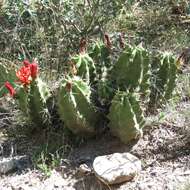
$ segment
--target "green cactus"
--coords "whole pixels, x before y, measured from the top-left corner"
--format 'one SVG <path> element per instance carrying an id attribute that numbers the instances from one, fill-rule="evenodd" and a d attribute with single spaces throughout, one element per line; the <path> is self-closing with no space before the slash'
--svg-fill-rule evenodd
<path id="1" fill-rule="evenodd" d="M 108 115 L 109 121 L 110 119 L 109 127 L 111 130 L 112 134 L 118 137 L 122 142 L 127 143 L 133 139 L 135 139 L 140 135 L 142 135 L 142 129 L 145 123 L 144 117 L 138 100 L 137 95 L 133 94 L 129 92 L 124 92 L 118 91 L 114 97 L 112 101 L 112 104 L 110 108 L 110 112 Z"/>
<path id="2" fill-rule="evenodd" d="M 36 78 L 31 84 L 30 87 L 30 91 L 28 94 L 28 112 L 30 117 L 33 122 L 39 126 L 41 125 L 42 127 L 49 124 L 50 120 L 49 120 L 50 118 L 47 106 L 47 101 L 50 96 L 50 92 L 47 86 L 40 78 Z"/>
<path id="3" fill-rule="evenodd" d="M 66 125 L 73 133 L 78 134 L 82 136 L 91 135 L 95 134 L 95 126 L 98 120 L 99 116 L 99 114 L 97 113 L 92 105 L 90 98 L 91 92 L 89 85 L 80 78 L 79 77 L 75 77 L 73 78 L 65 79 L 61 82 L 60 87 L 60 89 L 58 99 L 58 105 L 59 113 L 61 118 L 65 123 Z"/>
<path id="4" fill-rule="evenodd" d="M 100 103 L 101 107 L 104 106 L 102 107 L 109 105 L 110 102 L 113 97 L 114 93 L 113 85 L 111 80 L 110 78 L 110 74 L 113 67 L 113 62 L 111 49 L 107 47 L 103 41 L 98 41 L 94 44 L 93 45 L 90 55 L 95 62 L 97 76 L 96 79 L 96 83 L 94 88 L 96 89 L 96 93 L 98 98 L 98 102 Z"/>
<path id="5" fill-rule="evenodd" d="M 92 58 L 86 53 L 82 53 L 72 58 L 72 61 L 75 63 L 77 71 L 77 76 L 79 76 L 87 82 L 88 84 L 93 82 L 96 75 L 96 71 L 94 62 Z"/>
<path id="6" fill-rule="evenodd" d="M 16 100 L 17 98 L 19 108 L 23 113 L 25 116 L 28 116 L 28 94 L 27 89 L 20 85 L 17 89 Z"/>
<path id="7" fill-rule="evenodd" d="M 149 53 L 143 48 L 139 46 L 136 47 L 128 46 L 127 47 L 121 55 L 112 70 L 112 72 L 111 77 L 113 81 L 116 81 L 116 83 L 120 90 L 124 90 L 128 89 L 130 91 L 138 90 L 139 92 L 143 94 L 147 94 L 149 90 L 149 86 L 150 82 L 149 83 L 150 67 Z"/>
<path id="8" fill-rule="evenodd" d="M 19 86 L 17 93 L 16 100 L 17 98 L 19 107 L 26 117 L 27 115 L 31 121 L 38 127 L 44 127 L 50 123 L 50 118 L 47 106 L 47 101 L 51 94 L 47 86 L 40 78 L 36 78 L 36 79 L 32 81 L 30 85 L 25 87 L 23 86 Z"/>
<path id="9" fill-rule="evenodd" d="M 0 60 L 0 97 L 4 96 L 3 95 L 3 94 L 7 94 L 8 92 L 6 88 L 4 87 L 4 83 L 7 81 L 9 81 L 13 87 L 15 87 L 14 80 L 15 82 L 16 78 L 15 72 L 16 68 L 15 64 L 12 63 L 7 61 L 8 60 Z"/>
<path id="10" fill-rule="evenodd" d="M 151 87 L 150 102 L 150 106 L 161 104 L 167 100 L 168 100 L 171 98 L 173 91 L 175 87 L 175 83 L 177 76 L 177 68 L 176 61 L 175 57 L 171 54 L 166 52 L 167 53 L 160 53 L 157 55 L 153 57 L 152 66 L 152 74 Z"/>

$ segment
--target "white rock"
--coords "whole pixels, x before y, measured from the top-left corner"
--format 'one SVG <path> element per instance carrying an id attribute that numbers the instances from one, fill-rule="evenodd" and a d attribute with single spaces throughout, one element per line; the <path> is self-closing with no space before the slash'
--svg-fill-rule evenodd
<path id="1" fill-rule="evenodd" d="M 114 153 L 114 154 L 96 157 L 93 163 L 93 168 L 96 176 L 101 180 L 107 184 L 117 184 L 128 181 L 132 180 L 137 173 L 141 170 L 141 162 L 138 158 L 133 155 L 129 153 Z"/>
<path id="2" fill-rule="evenodd" d="M 4 159 L 0 160 L 0 174 L 5 174 L 15 169 L 16 167 L 16 163 L 14 158 L 2 158 Z"/>

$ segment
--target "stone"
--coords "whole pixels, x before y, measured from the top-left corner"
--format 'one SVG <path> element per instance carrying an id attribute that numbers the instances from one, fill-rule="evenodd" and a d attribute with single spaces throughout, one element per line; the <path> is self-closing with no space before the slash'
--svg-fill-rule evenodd
<path id="1" fill-rule="evenodd" d="M 5 174 L 16 170 L 20 170 L 20 171 L 24 169 L 29 167 L 31 165 L 30 160 L 27 156 L 18 156 L 14 157 L 4 158 L 0 159 L 0 174 Z"/>
<path id="2" fill-rule="evenodd" d="M 82 174 L 88 174 L 92 173 L 92 171 L 90 167 L 86 164 L 81 164 L 79 167 L 79 173 Z"/>
<path id="3" fill-rule="evenodd" d="M 113 185 L 114 184 L 118 184 L 132 180 L 141 170 L 141 161 L 135 156 L 129 153 L 115 153 L 113 154 L 101 156 L 96 157 L 93 163 L 93 167 L 95 175 L 102 181 L 107 184 Z"/>
<path id="4" fill-rule="evenodd" d="M 16 168 L 16 163 L 14 158 L 2 158 L 4 159 L 0 160 L 0 174 L 5 174 L 12 171 Z"/>

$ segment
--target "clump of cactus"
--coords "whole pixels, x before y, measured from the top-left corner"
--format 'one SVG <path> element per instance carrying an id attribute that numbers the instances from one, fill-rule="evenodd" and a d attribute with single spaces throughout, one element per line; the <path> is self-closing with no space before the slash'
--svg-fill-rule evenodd
<path id="1" fill-rule="evenodd" d="M 24 65 L 16 72 L 17 80 L 15 81 L 16 85 L 15 90 L 10 84 L 8 85 L 7 86 L 8 82 L 6 84 L 6 88 L 8 88 L 10 92 L 11 95 L 15 98 L 21 111 L 23 112 L 25 116 L 29 117 L 29 118 L 36 126 L 41 127 L 47 125 L 48 125 L 50 117 L 49 116 L 47 106 L 47 101 L 50 96 L 50 92 L 47 85 L 37 76 L 38 74 L 38 66 L 36 62 L 31 63 L 27 60 L 26 59 L 23 63 Z M 14 89 L 14 93 L 11 93 L 13 91 Z"/>
<path id="2" fill-rule="evenodd" d="M 151 68 L 152 72 L 151 85 L 150 104 L 151 108 L 154 104 L 154 106 L 164 103 L 171 98 L 173 90 L 174 90 L 176 84 L 177 72 L 178 72 L 177 67 L 176 60 L 174 56 L 170 53 L 166 53 L 168 52 L 164 53 L 160 53 L 157 55 L 153 57 Z"/>
<path id="3" fill-rule="evenodd" d="M 115 51 L 108 35 L 106 34 L 103 41 L 98 41 L 91 49 L 89 55 L 87 52 L 86 38 L 81 40 L 78 55 L 71 58 L 71 69 L 67 76 L 60 82 L 58 91 L 57 102 L 58 113 L 65 125 L 74 133 L 85 137 L 94 135 L 97 131 L 97 127 L 100 123 L 107 124 L 113 135 L 119 137 L 122 142 L 127 143 L 133 139 L 135 139 L 142 135 L 142 130 L 145 124 L 145 112 L 152 111 L 150 107 L 165 103 L 165 101 L 171 98 L 177 76 L 177 66 L 175 57 L 168 53 L 160 53 L 156 55 L 140 46 L 134 46 L 126 45 L 122 36 L 120 36 L 120 47 L 119 51 Z M 20 108 L 35 124 L 43 126 L 48 124 L 50 118 L 47 103 L 51 95 L 47 85 L 37 76 L 38 70 L 36 63 L 30 63 L 24 60 L 24 65 L 16 74 L 19 81 L 15 90 L 10 83 L 6 83 L 6 87 L 12 96 L 18 100 Z M 123 51 L 117 60 L 118 55 L 114 55 L 123 49 Z"/>
<path id="4" fill-rule="evenodd" d="M 132 140 L 137 138 L 142 135 L 142 129 L 145 123 L 145 122 L 142 110 L 139 103 L 138 96 L 132 93 L 128 92 L 124 92 L 118 91 L 114 97 L 111 104 L 110 111 L 108 115 L 109 121 L 110 119 L 109 127 L 111 130 L 112 134 L 118 137 L 122 142 L 127 143 Z"/>
<path id="5" fill-rule="evenodd" d="M 91 90 L 89 84 L 85 82 L 80 78 L 75 76 L 76 77 L 65 79 L 60 83 L 60 87 L 59 91 L 58 102 L 59 113 L 62 119 L 66 125 L 73 133 L 85 136 L 91 135 L 90 136 L 95 134 L 95 127 L 97 123 L 99 116 L 94 107 L 92 103 L 90 98 L 91 94 Z"/>
<path id="6" fill-rule="evenodd" d="M 110 122 L 108 126 L 115 135 L 119 137 L 122 141 L 126 143 L 142 134 L 142 129 L 145 123 L 144 115 L 144 111 L 147 106 L 148 102 L 153 101 L 153 105 L 157 101 L 161 101 L 161 96 L 158 96 L 158 88 L 162 89 L 162 93 L 166 100 L 170 98 L 175 85 L 177 70 L 174 57 L 166 54 L 162 57 L 158 57 L 159 62 L 155 64 L 152 58 L 152 53 L 148 51 L 140 46 L 133 46 L 127 45 L 116 63 L 113 61 L 115 57 L 112 60 L 112 54 L 111 43 L 109 39 L 107 39 L 106 43 L 100 42 L 96 43 L 93 47 L 90 54 L 91 57 L 94 61 L 92 65 L 96 67 L 95 69 L 97 74 L 95 82 L 92 86 L 86 79 L 87 83 L 83 82 L 86 87 L 82 89 L 88 89 L 88 94 L 91 94 L 101 103 L 96 105 L 102 114 L 106 115 Z M 78 99 L 76 94 L 84 95 L 79 89 L 79 84 L 76 85 L 76 80 L 71 78 L 72 90 L 67 91 L 67 80 L 62 83 L 61 93 L 59 96 L 60 102 L 59 100 L 60 113 L 67 126 L 75 133 L 86 134 L 84 132 L 95 127 L 90 127 L 88 122 L 93 118 L 89 118 L 82 116 L 84 115 L 77 103 Z M 87 101 L 86 107 L 90 107 L 95 108 L 91 105 L 95 102 L 86 98 L 86 96 L 82 96 L 86 103 Z M 91 111 L 94 116 L 95 112 L 93 108 Z M 152 79 L 156 76 L 156 82 Z M 76 118 L 81 118 L 85 119 L 84 121 Z M 73 93 L 77 90 L 72 89 L 78 89 L 77 93 Z M 158 87 L 153 89 L 153 85 Z M 88 77 L 90 80 L 90 72 Z M 67 108 L 69 104 L 71 107 Z M 80 120 L 79 124 L 76 123 Z M 81 74 L 79 76 L 84 77 Z"/>

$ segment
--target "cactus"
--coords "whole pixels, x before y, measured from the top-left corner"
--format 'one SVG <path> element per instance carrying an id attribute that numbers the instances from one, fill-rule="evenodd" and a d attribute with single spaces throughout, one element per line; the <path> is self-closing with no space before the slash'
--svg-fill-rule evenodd
<path id="1" fill-rule="evenodd" d="M 155 106 L 164 102 L 165 101 L 170 99 L 172 95 L 172 93 L 175 87 L 175 83 L 177 76 L 177 67 L 176 60 L 172 54 L 165 52 L 167 53 L 161 53 L 153 57 L 152 68 L 151 92 L 150 97 L 150 106 Z"/>
<path id="2" fill-rule="evenodd" d="M 0 97 L 4 96 L 2 95 L 7 93 L 9 92 L 5 89 L 7 88 L 4 88 L 4 83 L 7 81 L 9 81 L 13 87 L 14 86 L 15 86 L 14 82 L 16 78 L 15 72 L 15 68 L 16 69 L 14 64 L 12 63 L 7 62 L 7 60 L 0 60 Z"/>
<path id="3" fill-rule="evenodd" d="M 102 41 L 97 41 L 93 46 L 91 50 L 90 56 L 91 56 L 94 61 L 95 59 L 96 73 L 97 73 L 96 82 L 95 86 L 92 87 L 95 88 L 97 97 L 98 103 L 102 108 L 107 106 L 110 102 L 113 97 L 114 93 L 114 90 L 112 82 L 110 78 L 110 74 L 113 66 L 113 61 L 110 46 L 111 45 L 110 42 L 105 43 Z M 108 45 L 109 43 L 109 47 Z"/>
<path id="4" fill-rule="evenodd" d="M 33 122 L 37 124 L 39 127 L 39 125 L 44 126 L 49 124 L 50 120 L 49 120 L 50 118 L 47 106 L 47 101 L 50 96 L 50 92 L 47 86 L 40 78 L 36 78 L 31 84 L 30 87 L 30 91 L 28 94 L 28 110 L 29 116 Z"/>
<path id="5" fill-rule="evenodd" d="M 27 89 L 22 86 L 19 86 L 17 90 L 17 94 L 16 94 L 17 96 L 18 106 L 21 111 L 22 111 L 25 116 L 28 116 L 28 96 Z"/>
<path id="6" fill-rule="evenodd" d="M 133 139 L 135 139 L 140 135 L 142 135 L 142 127 L 143 127 L 145 123 L 143 114 L 138 100 L 137 95 L 133 94 L 129 92 L 124 92 L 118 91 L 114 97 L 112 101 L 112 104 L 110 108 L 110 113 L 109 111 L 108 117 L 110 121 L 109 126 L 113 135 L 117 136 L 122 142 L 127 143 Z"/>
<path id="7" fill-rule="evenodd" d="M 127 46 L 126 48 L 121 55 L 113 68 L 111 76 L 112 80 L 115 81 L 120 90 L 124 90 L 128 89 L 130 91 L 138 90 L 139 92 L 143 94 L 147 94 L 149 90 L 149 86 L 150 64 L 148 52 L 146 50 L 139 46 L 135 47 Z"/>
<path id="8" fill-rule="evenodd" d="M 65 79 L 61 82 L 60 87 L 60 89 L 58 99 L 58 105 L 59 113 L 61 118 L 65 123 L 68 128 L 74 133 L 79 135 L 86 136 L 95 134 L 95 126 L 98 120 L 99 116 L 99 114 L 97 113 L 92 105 L 90 98 L 91 94 L 91 90 L 88 84 L 85 82 L 80 78 L 75 76 L 74 78 Z"/>
<path id="9" fill-rule="evenodd" d="M 75 63 L 77 71 L 77 75 L 79 76 L 87 82 L 88 84 L 93 82 L 94 80 L 96 71 L 94 62 L 92 58 L 86 53 L 82 53 L 72 58 L 72 61 Z"/>
<path id="10" fill-rule="evenodd" d="M 31 121 L 38 127 L 44 127 L 50 123 L 50 118 L 47 106 L 47 101 L 50 96 L 50 92 L 47 86 L 40 78 L 36 78 L 36 79 L 32 81 L 30 85 L 26 87 L 20 85 L 17 91 L 17 95 L 16 99 L 18 100 L 18 104 L 20 109 L 24 114 L 26 116 L 28 116 Z"/>
<path id="11" fill-rule="evenodd" d="M 90 55 L 95 62 L 96 64 L 96 69 L 98 77 L 96 78 L 100 79 L 103 77 L 101 76 L 105 74 L 105 70 L 110 71 L 112 67 L 112 60 L 110 56 L 111 56 L 111 52 L 109 48 L 101 41 L 99 41 L 95 43 L 92 48 Z"/>

